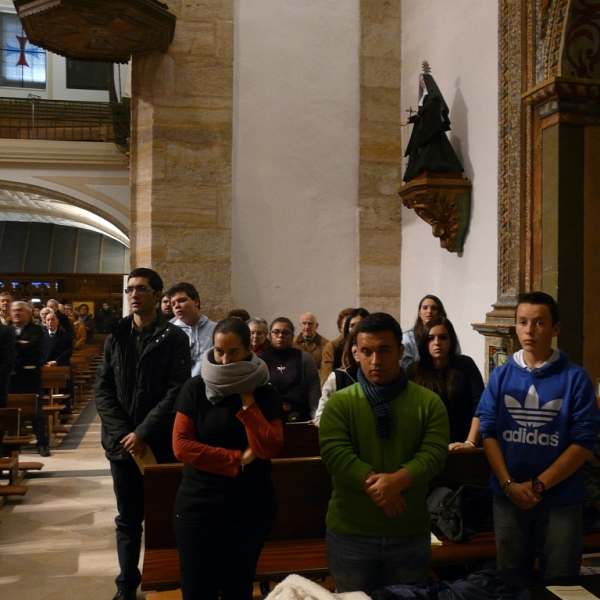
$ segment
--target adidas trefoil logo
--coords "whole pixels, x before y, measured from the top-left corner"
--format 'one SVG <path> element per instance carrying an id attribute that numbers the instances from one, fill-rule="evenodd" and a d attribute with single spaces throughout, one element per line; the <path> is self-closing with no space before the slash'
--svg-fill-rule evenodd
<path id="1" fill-rule="evenodd" d="M 532 384 L 529 389 L 523 406 L 513 397 L 505 395 L 505 404 L 510 414 L 521 427 L 517 430 L 507 430 L 503 432 L 503 440 L 508 441 L 526 443 L 535 445 L 558 446 L 558 432 L 551 434 L 538 434 L 537 428 L 552 422 L 562 407 L 563 399 L 556 399 L 546 403 L 541 408 L 536 387 Z M 528 432 L 528 428 L 534 428 L 534 431 Z"/>

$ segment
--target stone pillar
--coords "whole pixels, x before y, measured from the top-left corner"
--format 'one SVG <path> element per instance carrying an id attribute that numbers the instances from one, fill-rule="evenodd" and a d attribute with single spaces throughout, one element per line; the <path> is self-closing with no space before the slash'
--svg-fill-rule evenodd
<path id="1" fill-rule="evenodd" d="M 167 285 L 184 280 L 196 285 L 200 293 L 203 311 L 213 318 L 220 318 L 230 307 L 231 273 L 231 193 L 233 70 L 233 0 L 169 0 L 169 9 L 177 15 L 175 38 L 167 53 L 134 58 L 132 68 L 131 220 L 131 268 L 145 266 L 158 270 Z"/>
<path id="2" fill-rule="evenodd" d="M 400 301 L 401 215 L 401 206 L 397 192 L 402 155 L 400 127 L 400 57 L 401 51 L 400 0 L 360 0 L 361 18 L 360 79 L 361 94 L 358 243 L 358 304 L 372 311 L 386 311 L 399 319 Z"/>

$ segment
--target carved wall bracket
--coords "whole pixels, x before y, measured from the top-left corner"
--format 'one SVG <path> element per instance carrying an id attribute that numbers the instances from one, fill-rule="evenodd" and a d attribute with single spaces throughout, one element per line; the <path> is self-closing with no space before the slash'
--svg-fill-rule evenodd
<path id="1" fill-rule="evenodd" d="M 401 187 L 398 194 L 407 208 L 414 209 L 418 216 L 426 222 L 431 225 L 433 236 L 439 238 L 441 247 L 446 249 L 450 252 L 461 252 L 463 247 L 470 220 L 471 194 L 472 182 L 467 179 L 462 179 L 461 174 L 442 174 L 425 172 Z"/>
<path id="2" fill-rule="evenodd" d="M 157 0 L 115 0 L 110 2 L 82 0 L 12 0 L 28 38 L 32 44 L 71 59 L 121 63 L 127 63 L 132 54 L 140 54 L 157 50 L 165 52 L 174 38 L 176 16 L 167 10 L 167 5 Z"/>

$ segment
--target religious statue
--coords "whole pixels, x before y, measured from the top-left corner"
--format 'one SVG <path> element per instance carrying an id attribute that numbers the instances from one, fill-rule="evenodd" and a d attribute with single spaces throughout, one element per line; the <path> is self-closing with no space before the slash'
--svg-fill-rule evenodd
<path id="1" fill-rule="evenodd" d="M 441 92 L 430 73 L 430 67 L 428 61 L 423 61 L 423 71 L 419 77 L 420 84 L 419 91 L 418 112 L 410 116 L 408 120 L 400 122 L 403 127 L 413 122 L 412 133 L 405 154 L 408 158 L 408 165 L 403 178 L 406 183 L 425 171 L 449 173 L 462 173 L 464 169 L 445 133 L 450 130 L 449 110 Z"/>

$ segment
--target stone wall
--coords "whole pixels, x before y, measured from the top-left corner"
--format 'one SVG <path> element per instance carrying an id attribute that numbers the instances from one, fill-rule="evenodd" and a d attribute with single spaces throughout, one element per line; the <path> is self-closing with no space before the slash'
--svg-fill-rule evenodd
<path id="1" fill-rule="evenodd" d="M 401 206 L 397 193 L 402 154 L 400 128 L 400 67 L 401 41 L 400 0 L 361 0 L 360 88 L 361 92 L 359 194 L 358 234 L 359 238 L 358 261 L 358 304 L 371 311 L 384 310 L 399 319 L 400 303 Z"/>
<path id="2" fill-rule="evenodd" d="M 167 285 L 183 280 L 193 282 L 199 289 L 203 303 L 203 312 L 216 319 L 229 309 L 231 282 L 231 186 L 233 75 L 233 0 L 178 0 L 169 2 L 170 9 L 178 18 L 174 41 L 167 53 L 135 58 L 132 67 L 132 113 L 131 258 L 132 267 L 147 266 L 158 270 Z"/>

